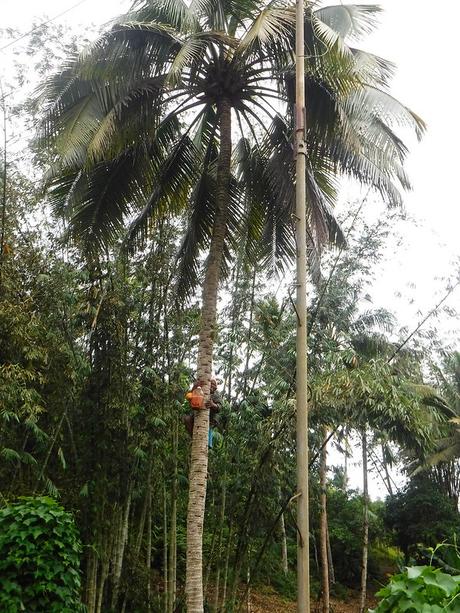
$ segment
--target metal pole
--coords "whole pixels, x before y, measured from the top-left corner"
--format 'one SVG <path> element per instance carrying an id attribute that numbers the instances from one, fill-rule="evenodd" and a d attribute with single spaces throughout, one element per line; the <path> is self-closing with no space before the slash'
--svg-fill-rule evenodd
<path id="1" fill-rule="evenodd" d="M 307 290 L 306 223 L 306 154 L 305 131 L 305 79 L 304 56 L 304 0 L 296 0 L 296 103 L 295 126 L 296 176 L 296 234 L 297 256 L 297 292 L 296 305 L 297 315 L 296 372 L 297 452 L 297 494 L 299 494 L 297 510 L 298 539 L 297 550 L 297 613 L 310 613 L 309 535 L 308 453 L 308 418 L 307 395 Z"/>

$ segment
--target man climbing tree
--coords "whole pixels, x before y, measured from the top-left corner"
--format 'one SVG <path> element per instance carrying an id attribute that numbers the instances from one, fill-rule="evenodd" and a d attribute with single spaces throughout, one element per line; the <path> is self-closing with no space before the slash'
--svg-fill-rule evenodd
<path id="1" fill-rule="evenodd" d="M 208 445 L 211 449 L 213 445 L 213 430 L 217 425 L 217 416 L 220 410 L 222 402 L 221 396 L 217 390 L 217 380 L 213 377 L 210 382 L 210 395 L 208 400 L 205 404 L 202 389 L 203 383 L 199 380 L 195 381 L 190 392 L 185 395 L 193 411 L 182 418 L 188 433 L 192 438 L 193 434 L 193 430 L 195 415 L 195 411 L 205 408 L 210 410 L 210 422 L 208 438 Z"/>

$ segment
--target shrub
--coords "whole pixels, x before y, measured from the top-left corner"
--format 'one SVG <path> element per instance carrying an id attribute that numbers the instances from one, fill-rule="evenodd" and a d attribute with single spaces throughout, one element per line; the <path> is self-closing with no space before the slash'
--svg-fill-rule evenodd
<path id="1" fill-rule="evenodd" d="M 410 481 L 404 491 L 387 500 L 385 515 L 385 522 L 389 529 L 394 530 L 397 543 L 404 553 L 408 562 L 410 556 L 416 555 L 420 545 L 427 547 L 433 547 L 438 543 L 446 539 L 450 539 L 458 531 L 459 521 L 459 515 L 455 502 L 443 494 L 436 485 L 425 476 L 418 476 Z"/>
<path id="2" fill-rule="evenodd" d="M 83 609 L 79 599 L 80 583 L 79 556 L 81 549 L 77 531 L 71 515 L 49 497 L 37 497 L 35 498 L 22 498 L 17 502 L 0 509 L 0 610 L 4 613 L 16 613 L 20 611 L 46 613 L 74 613 Z"/>
<path id="3" fill-rule="evenodd" d="M 370 613 L 397 613 L 401 612 L 412 613 L 443 613 L 460 611 L 460 577 L 454 577 L 430 566 L 415 566 L 409 567 L 403 573 L 393 576 L 388 585 L 376 593 L 377 597 L 382 599 L 376 609 L 368 611 Z"/>

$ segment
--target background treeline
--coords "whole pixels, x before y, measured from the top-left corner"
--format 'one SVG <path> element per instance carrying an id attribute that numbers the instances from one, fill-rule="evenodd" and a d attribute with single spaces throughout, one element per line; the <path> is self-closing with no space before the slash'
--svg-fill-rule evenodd
<path id="1" fill-rule="evenodd" d="M 183 396 L 193 380 L 199 310 L 197 296 L 192 295 L 187 307 L 178 308 L 173 285 L 174 257 L 181 230 L 176 220 L 164 220 L 152 234 L 144 251 L 132 255 L 116 250 L 100 258 L 86 259 L 57 240 L 53 232 L 33 231 L 24 222 L 41 198 L 18 170 L 7 184 L 8 202 L 1 269 L 0 319 L 1 493 L 3 503 L 22 495 L 50 494 L 74 513 L 83 543 L 84 600 L 90 611 L 180 610 L 183 594 L 189 439 L 181 420 L 188 410 Z M 325 255 L 323 274 L 312 289 L 310 313 L 312 561 L 315 594 L 320 595 L 324 545 L 330 583 L 337 594 L 360 586 L 364 527 L 368 531 L 369 553 L 368 573 L 374 582 L 394 571 L 402 556 L 423 558 L 423 549 L 457 534 L 459 483 L 455 432 L 448 421 L 458 409 L 459 355 L 443 351 L 432 334 L 398 351 L 401 340 L 391 315 L 371 304 L 368 294 L 393 219 L 386 215 L 372 225 L 355 219 L 347 250 Z M 216 369 L 224 402 L 210 459 L 208 504 L 205 525 L 205 579 L 209 606 L 217 610 L 250 593 L 249 584 L 269 585 L 286 596 L 295 596 L 295 516 L 291 498 L 295 493 L 294 436 L 295 322 L 290 287 L 236 258 L 220 310 Z M 348 470 L 362 444 L 370 478 L 382 480 L 389 494 L 385 502 L 369 502 L 365 492 L 348 489 Z M 437 465 L 410 479 L 405 490 L 399 491 L 391 477 L 394 464 L 411 470 L 430 455 Z M 327 474 L 324 440 L 343 457 Z M 322 519 L 326 518 L 327 533 L 322 536 Z"/>

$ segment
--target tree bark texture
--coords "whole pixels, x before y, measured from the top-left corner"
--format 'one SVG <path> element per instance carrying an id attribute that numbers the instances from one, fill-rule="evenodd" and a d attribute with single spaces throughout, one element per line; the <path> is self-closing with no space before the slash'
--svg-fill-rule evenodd
<path id="1" fill-rule="evenodd" d="M 216 210 L 213 231 L 206 269 L 202 295 L 201 329 L 199 335 L 197 375 L 203 384 L 205 402 L 209 398 L 216 324 L 218 286 L 223 256 L 226 230 L 230 180 L 232 144 L 231 135 L 231 107 L 229 102 L 224 99 L 219 102 L 217 110 L 219 118 L 220 134 L 220 150 L 217 168 L 216 191 Z M 185 588 L 188 613 L 203 613 L 204 602 L 203 597 L 203 569 L 202 548 L 207 480 L 208 450 L 209 409 L 196 410 L 191 450 L 189 481 L 189 495 L 187 521 L 186 584 Z"/>

